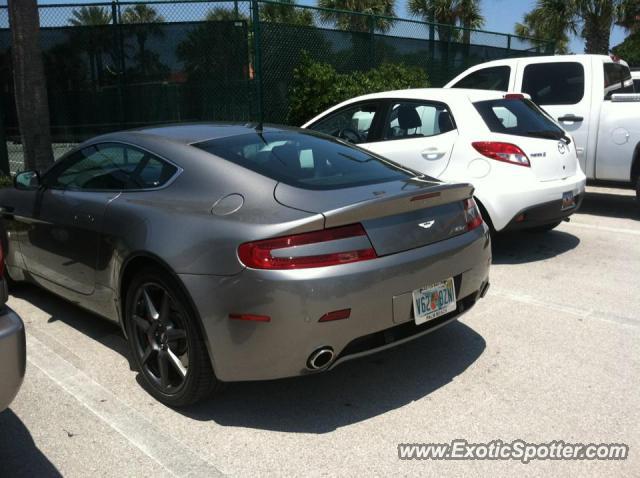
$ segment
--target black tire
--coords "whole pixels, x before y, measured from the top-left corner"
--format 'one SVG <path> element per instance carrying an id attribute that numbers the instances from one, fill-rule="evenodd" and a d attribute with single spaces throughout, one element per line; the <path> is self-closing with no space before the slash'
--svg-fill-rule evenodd
<path id="1" fill-rule="evenodd" d="M 640 205 L 640 175 L 637 179 L 636 177 L 635 187 L 636 191 L 636 197 L 638 204 L 639 207 Z"/>
<path id="2" fill-rule="evenodd" d="M 548 232 L 552 230 L 562 223 L 562 221 L 559 221 L 552 223 L 534 227 L 527 229 L 531 232 L 543 233 Z"/>
<path id="3" fill-rule="evenodd" d="M 131 352 L 146 389 L 159 401 L 171 407 L 183 407 L 197 402 L 210 396 L 223 386 L 214 375 L 205 341 L 196 317 L 184 292 L 175 279 L 163 271 L 155 268 L 148 268 L 137 273 L 130 283 L 126 292 L 125 312 L 126 328 Z"/>

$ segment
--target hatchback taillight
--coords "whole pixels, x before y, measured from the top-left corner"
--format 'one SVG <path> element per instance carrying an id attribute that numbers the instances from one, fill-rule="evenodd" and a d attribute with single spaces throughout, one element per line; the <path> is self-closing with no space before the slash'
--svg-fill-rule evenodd
<path id="1" fill-rule="evenodd" d="M 472 145 L 475 149 L 483 155 L 492 159 L 512 164 L 528 167 L 530 167 L 530 161 L 524 152 L 517 146 L 510 143 L 496 142 L 473 142 Z"/>
<path id="2" fill-rule="evenodd" d="M 467 198 L 464 203 L 464 210 L 466 219 L 467 227 L 467 231 L 470 231 L 482 225 L 483 221 L 480 211 L 474 199 L 472 198 Z"/>
<path id="3" fill-rule="evenodd" d="M 240 245 L 238 249 L 238 256 L 242 263 L 248 267 L 258 269 L 282 270 L 323 267 L 373 259 L 377 256 L 361 223 L 345 226 L 251 242 Z M 345 243 L 339 240 L 362 237 L 367 241 L 362 241 L 363 247 L 354 249 L 347 248 L 343 249 Z M 306 247 L 295 250 L 300 246 L 312 246 L 318 244 L 323 244 L 322 249 L 327 252 L 320 254 L 313 254 L 313 248 Z"/>

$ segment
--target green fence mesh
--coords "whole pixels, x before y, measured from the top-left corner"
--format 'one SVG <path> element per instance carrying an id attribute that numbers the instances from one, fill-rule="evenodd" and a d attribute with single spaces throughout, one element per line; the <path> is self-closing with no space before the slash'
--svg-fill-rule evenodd
<path id="1" fill-rule="evenodd" d="M 57 157 L 75 143 L 104 132 L 159 123 L 215 120 L 238 121 L 264 120 L 279 123 L 286 122 L 289 90 L 293 72 L 304 51 L 313 59 L 331 64 L 340 72 L 365 71 L 384 62 L 397 62 L 425 68 L 433 86 L 439 86 L 469 66 L 492 59 L 545 53 L 550 46 L 510 35 L 456 28 L 411 20 L 381 17 L 286 4 L 266 0 L 210 1 L 193 0 L 41 5 L 39 9 L 41 26 L 40 35 L 48 87 L 54 152 Z M 12 171 L 22 166 L 22 151 L 13 95 L 10 53 L 11 42 L 7 6 L 0 8 L 0 141 L 6 140 Z"/>

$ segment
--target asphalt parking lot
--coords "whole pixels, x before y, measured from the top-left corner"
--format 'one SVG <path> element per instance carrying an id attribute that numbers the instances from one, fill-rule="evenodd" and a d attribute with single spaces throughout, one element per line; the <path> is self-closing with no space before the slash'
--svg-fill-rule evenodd
<path id="1" fill-rule="evenodd" d="M 10 409 L 0 415 L 0 476 L 116 476 L 317 475 L 483 475 L 638 476 L 640 433 L 640 215 L 631 190 L 590 187 L 581 212 L 549 234 L 512 234 L 495 242 L 490 294 L 460 321 L 403 346 L 341 366 L 329 373 L 308 378 L 230 385 L 219 398 L 178 412 L 158 404 L 140 387 L 129 365 L 127 347 L 118 327 L 34 287 L 26 285 L 17 288 L 8 304 L 22 316 L 27 326 L 28 364 L 24 385 Z M 511 461 L 399 461 L 397 443 L 448 442 L 458 437 L 473 442 L 522 439 L 531 442 L 612 442 L 629 444 L 631 452 L 627 461 L 538 461 L 527 464 Z"/>

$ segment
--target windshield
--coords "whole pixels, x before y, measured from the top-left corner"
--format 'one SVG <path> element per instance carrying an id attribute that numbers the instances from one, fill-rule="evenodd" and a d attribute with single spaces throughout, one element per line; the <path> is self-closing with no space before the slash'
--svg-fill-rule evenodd
<path id="1" fill-rule="evenodd" d="M 565 138 L 565 132 L 559 127 L 541 110 L 530 100 L 522 99 L 498 99 L 473 103 L 486 124 L 492 132 L 512 135 L 558 139 Z"/>
<path id="2" fill-rule="evenodd" d="M 361 150 L 331 139 L 306 133 L 296 132 L 257 132 L 207 141 L 194 146 L 210 153 L 259 173 L 272 179 L 297 187 L 308 189 L 332 189 L 345 188 L 409 178 L 418 175 L 411 171 L 403 169 L 393 163 L 379 159 Z"/>

